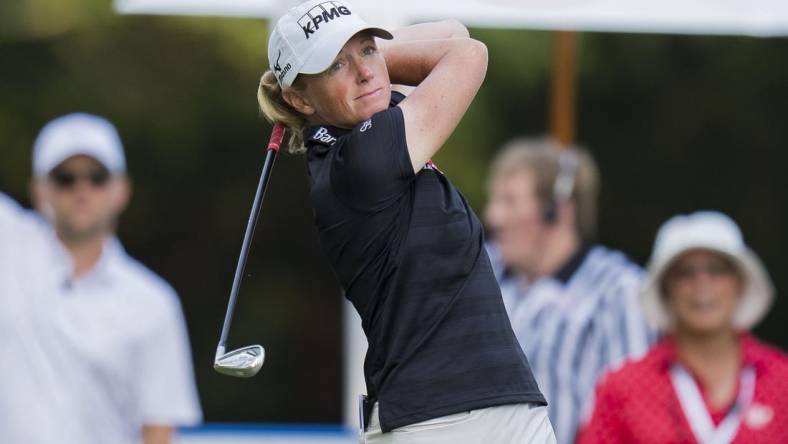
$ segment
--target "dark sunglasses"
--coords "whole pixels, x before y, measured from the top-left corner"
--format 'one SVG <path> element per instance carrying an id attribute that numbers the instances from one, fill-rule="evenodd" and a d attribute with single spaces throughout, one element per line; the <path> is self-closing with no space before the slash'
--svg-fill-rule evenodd
<path id="1" fill-rule="evenodd" d="M 62 189 L 68 189 L 74 187 L 78 181 L 85 179 L 94 187 L 101 187 L 107 184 L 110 178 L 109 172 L 105 169 L 93 169 L 86 172 L 78 173 L 73 171 L 63 170 L 55 170 L 50 173 L 49 177 L 56 187 Z"/>
<path id="2" fill-rule="evenodd" d="M 719 259 L 721 260 L 713 260 L 706 263 L 692 265 L 679 263 L 672 266 L 668 272 L 671 277 L 680 280 L 689 280 L 700 274 L 704 273 L 712 277 L 730 276 L 736 274 L 737 270 L 736 266 L 728 260 Z"/>

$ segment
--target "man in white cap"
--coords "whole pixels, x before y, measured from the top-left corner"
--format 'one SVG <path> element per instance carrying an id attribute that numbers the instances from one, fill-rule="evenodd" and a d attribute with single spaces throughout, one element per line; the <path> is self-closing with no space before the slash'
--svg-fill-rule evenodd
<path id="1" fill-rule="evenodd" d="M 72 114 L 55 119 L 43 128 L 34 144 L 33 161 L 32 200 L 39 214 L 24 210 L 0 192 L 0 347 L 5 363 L 0 380 L 0 443 L 98 444 L 169 443 L 174 425 L 191 425 L 200 421 L 201 413 L 194 383 L 189 346 L 178 297 L 167 283 L 126 254 L 114 233 L 117 220 L 129 201 L 130 189 L 121 141 L 113 125 L 103 118 L 85 114 Z"/>

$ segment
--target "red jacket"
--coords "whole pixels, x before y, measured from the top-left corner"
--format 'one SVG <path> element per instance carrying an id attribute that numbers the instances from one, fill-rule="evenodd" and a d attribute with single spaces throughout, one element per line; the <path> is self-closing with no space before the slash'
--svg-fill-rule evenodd
<path id="1" fill-rule="evenodd" d="M 602 378 L 596 389 L 595 402 L 590 420 L 579 432 L 577 441 L 581 444 L 613 444 L 618 443 L 667 444 L 697 444 L 673 387 L 669 370 L 672 363 L 676 362 L 676 351 L 672 338 L 666 338 L 654 346 L 642 359 L 627 364 Z M 744 364 L 755 368 L 755 387 L 752 402 L 744 412 L 741 424 L 733 440 L 733 444 L 788 444 L 788 355 L 759 342 L 751 335 L 742 335 L 741 342 Z M 709 412 L 715 424 L 719 424 L 726 412 Z"/>

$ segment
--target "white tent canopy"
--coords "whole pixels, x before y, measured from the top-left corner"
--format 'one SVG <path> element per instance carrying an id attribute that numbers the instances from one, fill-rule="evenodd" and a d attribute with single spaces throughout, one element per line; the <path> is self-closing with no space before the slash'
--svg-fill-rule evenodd
<path id="1" fill-rule="evenodd" d="M 210 16 L 251 17 L 266 18 L 274 17 L 279 14 L 282 1 L 276 0 L 115 0 L 115 7 L 117 11 L 123 14 L 187 15 Z"/>
<path id="2" fill-rule="evenodd" d="M 368 21 L 384 25 L 393 25 L 440 18 L 455 18 L 472 27 L 592 31 L 773 36 L 788 35 L 788 0 L 350 0 Z M 298 1 L 288 0 L 115 0 L 118 12 L 130 14 L 185 14 L 269 18 L 277 16 Z"/>
<path id="3" fill-rule="evenodd" d="M 291 7 L 304 0 L 115 0 L 115 9 L 122 14 L 190 15 L 259 18 L 276 18 L 283 14 Z M 351 0 L 349 1 L 367 21 L 382 26 L 395 26 L 413 22 L 409 15 L 403 14 L 398 10 L 394 10 L 394 5 L 402 3 L 389 0 Z"/>

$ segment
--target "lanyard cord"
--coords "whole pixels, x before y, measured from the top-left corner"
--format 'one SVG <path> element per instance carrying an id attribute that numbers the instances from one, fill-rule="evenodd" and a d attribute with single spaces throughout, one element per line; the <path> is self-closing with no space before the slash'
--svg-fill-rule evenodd
<path id="1" fill-rule="evenodd" d="M 680 402 L 682 409 L 699 444 L 727 444 L 731 443 L 737 432 L 741 423 L 743 414 L 752 401 L 755 385 L 755 370 L 751 367 L 746 367 L 741 371 L 739 389 L 739 393 L 733 406 L 720 424 L 715 427 L 696 383 L 687 370 L 679 364 L 674 364 L 670 370 L 671 380 Z"/>

